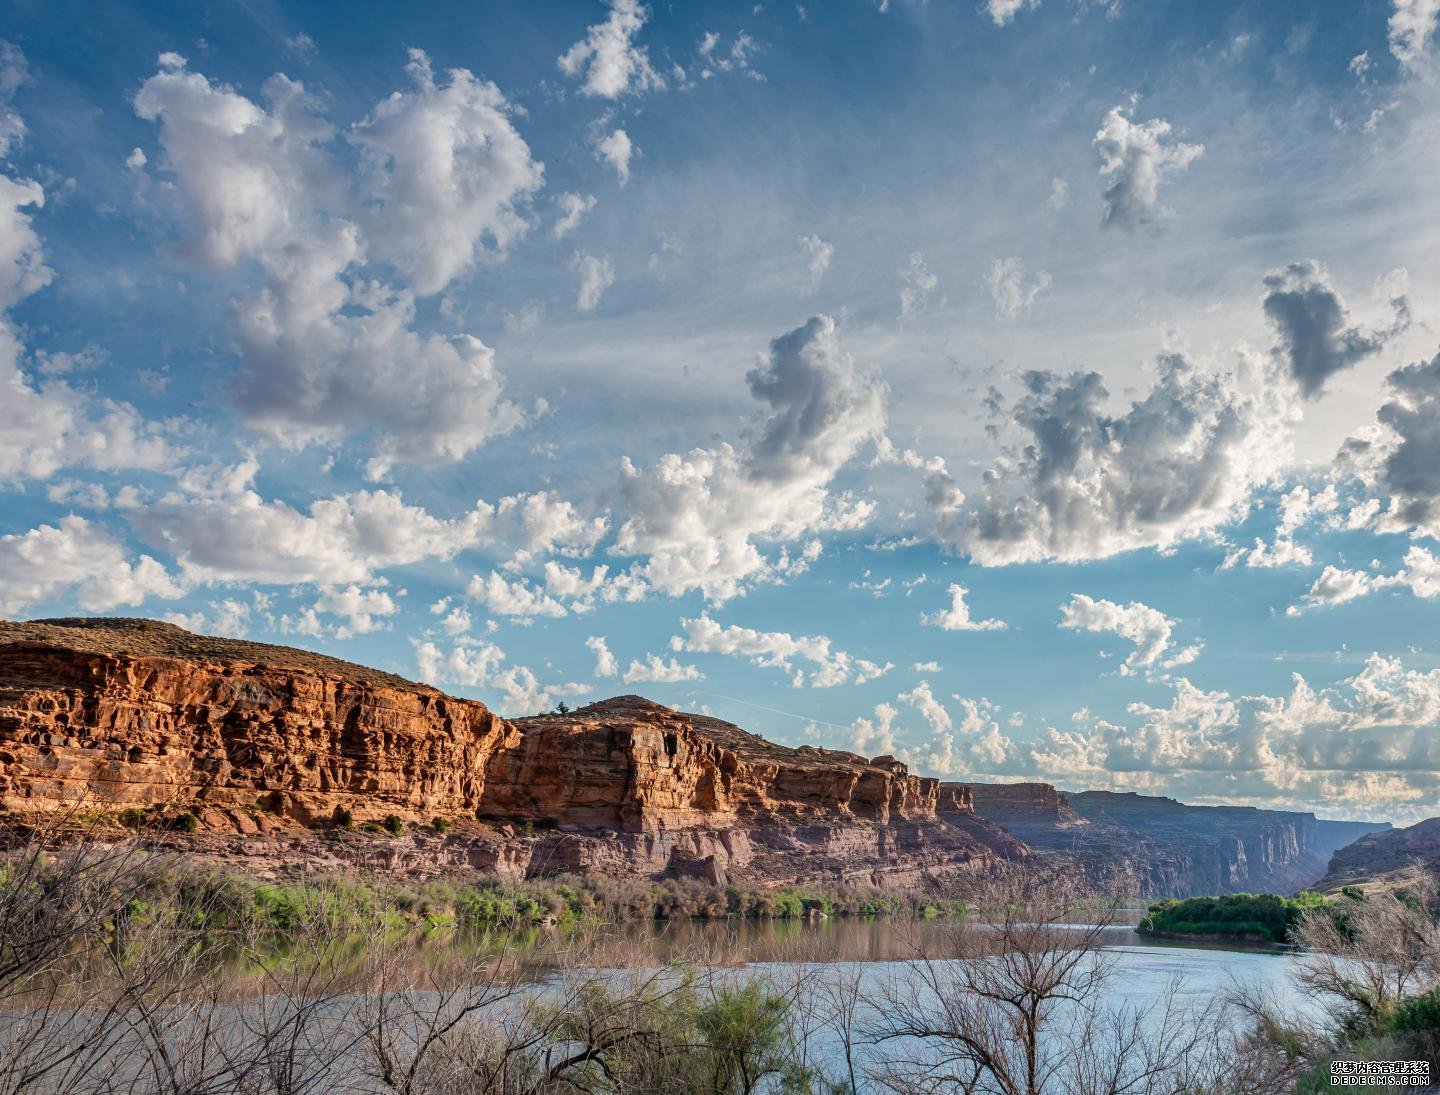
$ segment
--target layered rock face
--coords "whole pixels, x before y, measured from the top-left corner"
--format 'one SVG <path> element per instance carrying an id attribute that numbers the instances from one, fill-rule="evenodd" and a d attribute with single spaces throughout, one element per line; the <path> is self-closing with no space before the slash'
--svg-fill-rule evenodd
<path id="1" fill-rule="evenodd" d="M 737 870 L 757 879 L 914 886 L 996 866 L 1001 860 L 1025 855 L 1025 847 L 997 827 L 983 824 L 961 805 L 941 816 L 938 781 L 914 776 L 893 757 L 866 759 L 841 751 L 781 747 L 717 719 L 677 712 L 636 696 L 622 696 L 569 713 L 514 720 L 522 738 L 516 747 L 499 751 L 491 762 L 480 816 L 495 822 L 526 824 L 563 835 L 545 840 L 536 857 L 572 869 L 623 870 L 628 862 L 641 874 L 691 874 L 714 878 Z"/>
<path id="2" fill-rule="evenodd" d="M 467 827 L 437 850 L 447 862 L 520 877 L 563 869 L 604 871 L 621 876 L 701 875 L 716 880 L 735 870 L 763 882 L 801 881 L 919 886 L 987 870 L 1027 853 L 1023 843 L 975 816 L 966 794 L 941 795 L 938 781 L 913 776 L 894 758 L 773 745 L 726 722 L 677 712 L 629 695 L 559 716 L 504 721 L 482 705 L 341 661 L 290 649 L 199 636 L 153 621 L 63 621 L 0 625 L 0 806 L 19 813 L 82 804 L 87 808 L 161 805 L 194 811 L 207 828 L 247 831 L 324 822 L 347 810 L 358 822 L 394 814 L 414 823 L 444 817 Z"/>
<path id="3" fill-rule="evenodd" d="M 1316 820 L 1312 814 L 1184 805 L 1169 799 L 1101 792 L 1064 795 L 1048 784 L 946 784 L 913 775 L 897 759 L 775 745 L 721 720 L 678 712 L 630 695 L 569 713 L 505 721 L 480 704 L 364 667 L 294 649 L 199 636 L 149 620 L 64 620 L 0 625 L 0 808 L 14 812 L 154 806 L 194 812 L 217 843 L 226 834 L 263 834 L 243 845 L 253 855 L 321 860 L 349 846 L 322 842 L 313 830 L 347 810 L 359 823 L 394 815 L 421 824 L 440 816 L 454 823 L 445 838 L 371 843 L 362 850 L 371 866 L 412 869 L 465 866 L 517 878 L 563 870 L 602 871 L 617 877 L 693 876 L 767 883 L 937 887 L 1023 859 L 1033 848 L 1074 861 L 1096 883 L 1128 879 L 1146 896 L 1294 890 L 1315 882 L 1337 846 L 1381 826 Z M 1348 856 L 1375 855 L 1368 836 Z"/>
<path id="4" fill-rule="evenodd" d="M 1354 832 L 1374 831 L 1384 826 L 1361 822 L 1319 822 L 1313 814 L 1239 807 L 1189 806 L 1168 798 L 1098 791 L 1063 794 L 1045 783 L 1002 786 L 972 785 L 976 812 L 980 817 L 1000 823 L 1034 848 L 1072 858 L 1096 883 L 1128 882 L 1143 895 L 1175 897 L 1250 891 L 1288 893 L 1310 886 L 1322 876 L 1335 842 Z"/>
<path id="5" fill-rule="evenodd" d="M 884 823 L 937 818 L 939 781 L 909 775 L 904 765 L 887 756 L 870 761 L 845 752 L 777 746 L 720 720 L 677 712 L 636 696 L 621 696 L 571 713 L 514 720 L 523 737 L 518 746 L 495 756 L 482 810 L 500 818 L 544 821 L 575 829 L 602 827 L 637 832 L 774 821 L 860 819 Z M 624 780 L 614 779 L 617 769 L 628 773 Z"/>
<path id="6" fill-rule="evenodd" d="M 1329 892 L 1345 886 L 1388 886 L 1397 876 L 1419 865 L 1440 876 L 1440 817 L 1424 820 L 1408 827 L 1371 833 L 1336 851 L 1330 860 L 1326 874 L 1318 887 Z"/>
<path id="7" fill-rule="evenodd" d="M 359 818 L 398 814 L 415 817 L 472 812 L 481 804 L 488 764 L 496 751 L 519 742 L 516 730 L 481 705 L 451 699 L 434 690 L 351 674 L 342 663 L 316 668 L 152 655 L 118 655 L 23 639 L 0 644 L 0 806 L 13 811 L 85 803 L 102 807 L 196 802 L 222 811 L 256 808 L 311 824 L 348 808 Z"/>

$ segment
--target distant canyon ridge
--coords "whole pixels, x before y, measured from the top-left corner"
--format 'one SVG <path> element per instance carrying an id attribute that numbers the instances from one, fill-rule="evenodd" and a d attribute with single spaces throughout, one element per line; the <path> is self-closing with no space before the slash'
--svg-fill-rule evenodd
<path id="1" fill-rule="evenodd" d="M 694 877 L 718 883 L 941 890 L 1033 857 L 1068 863 L 1097 885 L 1119 885 L 1145 897 L 1241 892 L 1291 892 L 1318 882 L 1357 858 L 1345 849 L 1387 839 L 1390 825 L 1319 819 L 1307 812 L 1185 805 L 1170 799 L 1096 791 L 1065 795 L 1046 783 L 959 784 L 916 776 L 894 757 L 866 758 L 840 750 L 780 747 L 723 720 L 675 711 L 637 696 L 621 696 L 566 713 L 505 720 L 483 705 L 378 671 L 297 649 L 198 635 L 148 619 L 66 619 L 0 624 L 0 807 L 14 820 L 57 811 L 102 817 L 140 808 L 157 818 L 191 813 L 199 829 L 188 841 L 200 853 L 241 861 L 261 870 L 350 864 L 417 874 L 464 868 L 519 879 L 565 871 L 602 872 L 616 878 Z M 339 826 L 388 819 L 410 823 L 403 837 L 337 840 Z"/>

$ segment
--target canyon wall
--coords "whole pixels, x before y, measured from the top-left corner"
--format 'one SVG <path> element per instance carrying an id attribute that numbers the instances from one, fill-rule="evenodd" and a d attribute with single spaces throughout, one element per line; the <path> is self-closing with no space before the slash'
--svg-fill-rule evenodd
<path id="1" fill-rule="evenodd" d="M 727 723 L 625 696 L 566 714 L 505 721 L 484 707 L 393 676 L 306 652 L 197 635 L 154 621 L 66 620 L 0 625 L 0 808 L 18 813 L 73 807 L 115 811 L 134 806 L 188 811 L 212 832 L 267 833 L 284 826 L 316 827 L 347 816 L 360 823 L 396 816 L 408 822 L 450 821 L 457 832 L 433 852 L 447 865 L 475 867 L 517 877 L 563 870 L 602 870 L 618 876 L 698 875 L 718 880 L 736 871 L 761 884 L 798 881 L 921 887 L 996 868 L 1027 853 L 1021 841 L 975 816 L 966 795 L 941 796 L 939 781 L 912 776 L 895 758 L 774 745 Z"/>
<path id="2" fill-rule="evenodd" d="M 1317 881 L 1339 845 L 1382 826 L 1316 819 L 1311 814 L 1232 807 L 1192 807 L 1164 798 L 1102 792 L 1063 794 L 1048 784 L 964 784 L 918 777 L 890 755 L 868 759 L 844 751 L 781 747 L 717 719 L 678 712 L 635 696 L 622 696 L 571 712 L 506 721 L 483 706 L 382 672 L 300 650 L 190 634 L 174 626 L 139 620 L 64 620 L 0 625 L 0 808 L 15 815 L 70 808 L 116 814 L 128 807 L 196 815 L 208 846 L 265 860 L 323 863 L 336 854 L 364 855 L 371 866 L 419 870 L 461 866 L 518 878 L 563 870 L 602 871 L 616 877 L 690 876 L 751 882 L 936 888 L 1040 854 L 1072 861 L 1093 881 L 1155 896 L 1298 889 Z M 422 826 L 443 817 L 450 830 L 419 841 L 337 841 L 336 821 L 377 822 L 391 815 Z"/>
<path id="3" fill-rule="evenodd" d="M 1145 896 L 1183 896 L 1243 892 L 1291 893 L 1316 883 L 1325 874 L 1327 862 L 1337 843 L 1359 834 L 1389 827 L 1366 822 L 1320 822 L 1310 813 L 1238 807 L 1189 806 L 1168 798 L 1099 791 L 1062 794 L 1048 784 L 980 785 L 971 785 L 976 815 L 1004 826 L 1035 849 L 1073 859 L 1097 884 L 1130 884 Z"/>
<path id="4" fill-rule="evenodd" d="M 1315 851 L 1327 858 L 1368 835 L 1392 831 L 1393 827 L 1390 823 L 1376 823 L 1320 819 L 1316 821 L 1315 836 Z"/>

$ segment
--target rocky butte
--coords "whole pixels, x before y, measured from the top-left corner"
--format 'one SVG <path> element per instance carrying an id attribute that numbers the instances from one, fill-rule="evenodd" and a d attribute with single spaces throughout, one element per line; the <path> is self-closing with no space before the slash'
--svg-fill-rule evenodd
<path id="1" fill-rule="evenodd" d="M 789 882 L 919 887 L 989 870 L 1028 854 L 1022 842 L 974 815 L 967 795 L 947 792 L 890 757 L 866 758 L 840 751 L 778 746 L 714 718 L 683 714 L 635 696 L 621 696 L 568 714 L 505 720 L 483 706 L 382 672 L 291 648 L 197 635 L 153 620 L 64 619 L 0 624 L 0 808 L 19 814 L 70 808 L 116 812 L 136 807 L 193 813 L 213 848 L 222 833 L 256 857 L 317 863 L 343 853 L 314 834 L 342 818 L 452 823 L 448 835 L 390 844 L 377 865 L 415 869 L 463 866 L 519 878 L 562 870 L 602 870 L 619 877 L 703 876 L 716 882 L 735 871 L 758 884 Z"/>

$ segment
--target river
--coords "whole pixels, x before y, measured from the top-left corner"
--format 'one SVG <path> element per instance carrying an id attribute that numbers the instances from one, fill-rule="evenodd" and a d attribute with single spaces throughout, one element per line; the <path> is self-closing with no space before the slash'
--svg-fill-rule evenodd
<path id="1" fill-rule="evenodd" d="M 935 996 L 928 978 L 944 981 L 947 969 L 967 960 L 947 956 L 952 926 L 944 920 L 907 922 L 839 918 L 827 921 L 677 922 L 626 927 L 613 963 L 599 962 L 597 969 L 633 979 L 637 962 L 659 968 L 668 963 L 699 965 L 724 981 L 760 978 L 796 1002 L 797 1045 L 806 1063 L 832 1076 L 845 1074 L 848 1055 L 860 1075 L 871 1074 L 897 1058 L 909 1064 L 945 1052 L 936 1042 L 911 1039 L 852 1045 L 850 1055 L 832 1021 L 806 1019 L 821 1011 L 833 1011 L 835 985 L 847 986 L 857 1004 L 857 1025 L 864 1026 L 893 1003 Z M 1130 1016 L 1152 1040 L 1171 1036 L 1160 1032 L 1163 1012 L 1196 1017 L 1195 1025 L 1182 1018 L 1174 1029 L 1180 1035 L 1227 1012 L 1227 1002 L 1238 989 L 1261 995 L 1295 1016 L 1314 1014 L 1314 1003 L 1300 993 L 1295 977 L 1298 956 L 1277 949 L 1149 941 L 1129 924 L 1106 928 L 1097 961 L 1109 971 L 1083 1009 L 1086 1015 Z M 1071 1021 L 1082 1014 L 1061 1004 L 1051 1027 L 1056 1033 L 1042 1049 L 1058 1058 L 1074 1051 Z M 1113 1032 L 1102 1023 L 1091 1037 L 1102 1057 Z M 1065 1084 L 1051 1081 L 1043 1090 L 1062 1095 Z"/>
<path id="2" fill-rule="evenodd" d="M 697 971 L 702 997 L 712 988 L 757 979 L 791 1003 L 786 1015 L 787 1056 L 831 1078 L 854 1077 L 856 1091 L 880 1090 L 873 1077 L 945 1054 L 934 1039 L 869 1038 L 888 1007 L 936 995 L 926 979 L 978 960 L 947 956 L 955 925 L 946 921 L 837 918 L 817 921 L 694 921 L 610 926 L 572 947 L 556 932 L 503 951 L 521 959 L 523 985 L 515 992 L 488 992 L 483 984 L 492 949 L 437 940 L 404 959 L 415 976 L 395 976 L 398 998 L 385 1008 L 389 1034 L 404 1054 L 429 1023 L 463 1015 L 480 1033 L 502 1031 L 515 1024 L 530 1000 L 568 1011 L 585 998 L 578 986 L 594 979 L 660 994 L 680 983 L 682 969 Z M 311 1085 L 296 1090 L 381 1091 L 360 1055 L 369 1038 L 356 1035 L 379 1015 L 380 998 L 338 984 L 270 983 L 302 994 L 276 1004 L 249 990 L 252 972 L 209 1002 L 178 996 L 153 1030 L 127 1020 L 102 1036 L 110 1046 L 102 1084 L 38 1085 L 41 1092 L 159 1091 L 147 1077 L 154 1034 L 172 1055 L 205 1044 L 197 1036 L 216 1037 L 228 1060 L 242 1061 L 265 1024 L 312 1007 L 304 1038 L 318 1047 L 346 1044 L 348 1050 L 313 1064 Z M 1300 1012 L 1306 1008 L 1294 982 L 1295 957 L 1275 951 L 1145 942 L 1129 924 L 1106 928 L 1098 959 L 1109 971 L 1082 1015 L 1180 1009 L 1179 1037 L 1199 1027 L 1183 1017 L 1218 1006 L 1238 987 L 1256 989 Z M 56 1046 L 66 1046 L 89 1032 L 102 1016 L 89 1010 L 26 1014 L 22 1008 L 0 1021 L 0 1054 L 36 1045 L 35 1034 L 46 1030 Z M 1068 1060 L 1077 1042 L 1062 1009 L 1039 1048 L 1058 1060 Z M 1077 1043 L 1101 1060 L 1118 1038 L 1112 1028 L 1098 1026 Z M 854 1022 L 849 1027 L 837 1020 L 842 997 L 851 1001 Z M 1045 1095 L 1072 1095 L 1068 1083 L 1046 1082 Z M 494 1001 L 470 1013 L 467 993 Z M 303 993 L 323 988 L 323 999 L 306 1005 Z M 1155 1022 L 1136 1019 L 1154 1044 Z M 959 1090 L 944 1086 L 914 1090 Z M 220 1075 L 230 1081 L 228 1063 Z"/>

